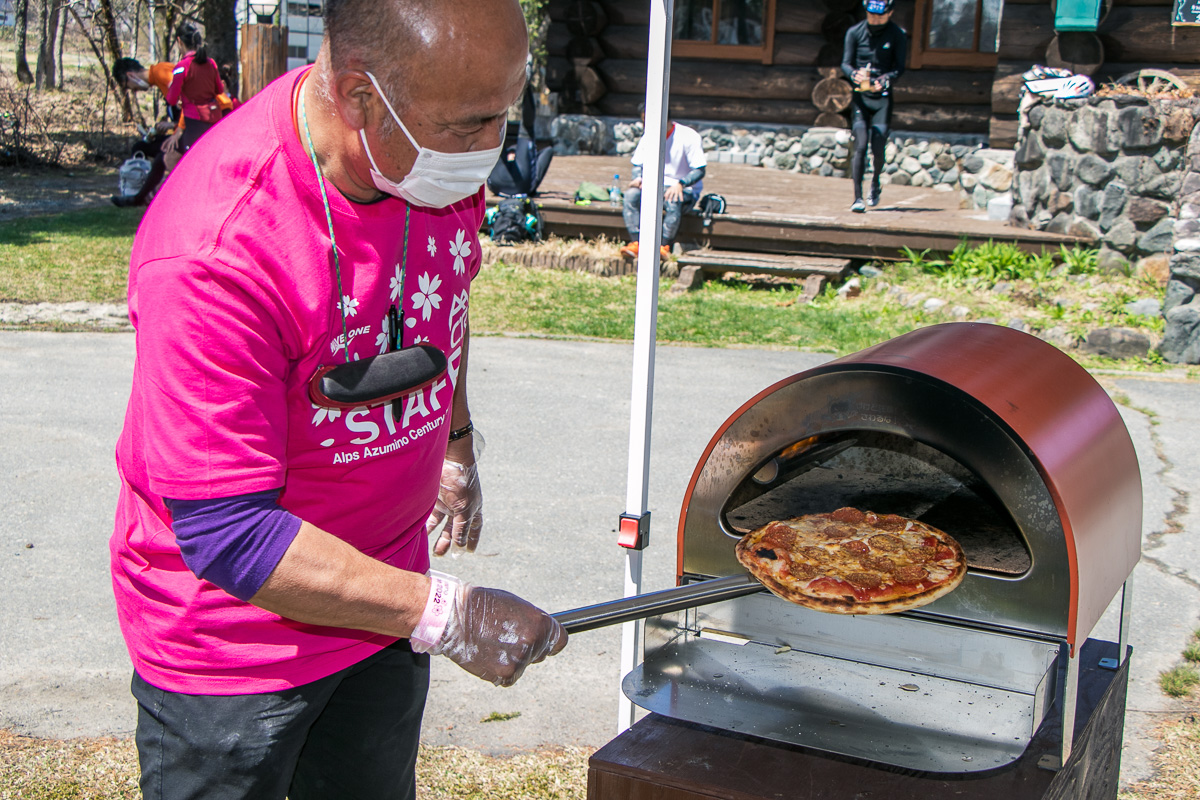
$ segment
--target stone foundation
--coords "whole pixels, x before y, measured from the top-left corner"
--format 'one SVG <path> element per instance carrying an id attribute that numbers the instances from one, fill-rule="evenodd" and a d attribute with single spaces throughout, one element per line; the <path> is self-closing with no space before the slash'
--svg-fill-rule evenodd
<path id="1" fill-rule="evenodd" d="M 935 135 L 893 131 L 886 148 L 886 163 L 881 182 L 902 185 L 927 186 L 960 192 L 964 205 L 985 208 L 994 197 L 1008 193 L 1012 180 L 1012 151 L 986 149 L 983 136 L 962 134 Z M 686 121 L 700 133 L 710 162 L 747 164 L 777 170 L 848 179 L 853 145 L 849 129 L 789 126 L 743 125 Z M 625 155 L 633 152 L 644 130 L 640 121 L 562 114 L 551 121 L 548 131 L 558 155 Z"/>
<path id="2" fill-rule="evenodd" d="M 1101 269 L 1153 273 L 1168 256 L 1170 273 L 1163 310 L 1167 325 L 1159 350 L 1166 361 L 1200 364 L 1200 198 L 1200 98 L 1154 99 L 1131 95 L 1058 101 L 1029 95 L 1023 100 L 1015 162 L 1016 166 L 1011 224 L 1094 238 L 1099 245 Z"/>
<path id="3" fill-rule="evenodd" d="M 1182 183 L 1185 148 L 1193 127 L 1195 100 L 1155 100 L 1127 95 L 1073 100 L 1027 99 L 1021 115 L 1011 222 L 1016 225 L 1094 238 L 1101 247 L 1103 264 L 1121 267 L 1142 257 L 1171 251 L 1179 209 L 1176 198 Z"/>

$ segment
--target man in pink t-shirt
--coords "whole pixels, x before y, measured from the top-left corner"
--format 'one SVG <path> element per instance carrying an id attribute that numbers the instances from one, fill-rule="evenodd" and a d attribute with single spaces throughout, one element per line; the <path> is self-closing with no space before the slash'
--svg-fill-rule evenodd
<path id="1" fill-rule="evenodd" d="M 470 281 L 480 267 L 477 239 L 483 208 L 482 184 L 498 155 L 507 108 L 522 92 L 528 42 L 517 0 L 337 0 L 326 3 L 325 42 L 315 65 L 282 76 L 204 138 L 147 210 L 130 257 L 129 305 L 138 340 L 133 386 L 117 454 L 121 485 L 110 557 L 119 619 L 133 662 L 143 796 L 244 798 L 413 797 L 415 757 L 431 654 L 443 654 L 473 674 L 503 686 L 517 681 L 525 667 L 561 650 L 567 638 L 557 621 L 509 592 L 467 585 L 429 569 L 428 535 L 435 535 L 434 553 L 474 549 L 483 519 L 466 386 Z M 401 363 L 416 353 L 436 368 L 418 382 L 365 389 L 349 382 L 350 401 L 313 377 Z"/>

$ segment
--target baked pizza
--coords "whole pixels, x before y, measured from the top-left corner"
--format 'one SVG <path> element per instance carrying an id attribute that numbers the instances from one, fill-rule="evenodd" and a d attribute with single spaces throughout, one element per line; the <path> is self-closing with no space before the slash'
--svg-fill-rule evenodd
<path id="1" fill-rule="evenodd" d="M 922 522 L 891 514 L 879 514 L 843 507 L 830 513 L 812 514 L 770 523 L 745 535 L 736 546 L 737 559 L 773 593 L 786 600 L 819 611 L 844 614 L 892 614 L 925 605 L 957 588 L 965 576 L 967 567 L 963 550 L 949 535 Z"/>

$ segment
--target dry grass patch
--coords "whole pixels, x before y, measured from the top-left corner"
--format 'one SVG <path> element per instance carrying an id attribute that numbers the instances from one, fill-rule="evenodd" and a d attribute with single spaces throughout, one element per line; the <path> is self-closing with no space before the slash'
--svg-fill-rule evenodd
<path id="1" fill-rule="evenodd" d="M 582 256 L 600 258 L 617 256 L 619 248 L 625 243 L 609 240 L 603 235 L 595 239 L 570 238 L 566 239 L 552 235 L 540 242 L 525 241 L 507 245 L 494 244 L 488 236 L 481 234 L 480 238 L 485 264 L 489 261 L 488 255 L 493 256 L 492 260 L 503 260 L 504 254 L 519 253 L 552 253 L 563 257 Z"/>
<path id="2" fill-rule="evenodd" d="M 580 272 L 605 277 L 633 274 L 636 270 L 632 261 L 624 259 L 618 252 L 623 242 L 613 242 L 602 236 L 594 240 L 576 239 L 561 239 L 553 235 L 540 242 L 521 242 L 508 245 L 496 245 L 486 235 L 480 235 L 481 252 L 484 265 L 502 264 L 540 269 Z M 673 262 L 667 262 L 664 266 L 664 274 L 673 276 L 678 274 Z"/>
<path id="3" fill-rule="evenodd" d="M 64 740 L 42 739 L 17 735 L 0 729 L 0 800 L 72 800 L 78 799 L 121 800 L 138 798 L 136 751 L 132 741 L 108 737 Z"/>
<path id="4" fill-rule="evenodd" d="M 1120 800 L 1194 800 L 1200 796 L 1200 720 L 1193 714 L 1189 714 L 1184 720 L 1163 725 L 1159 730 L 1161 747 L 1155 758 L 1156 774 L 1152 779 L 1135 784 L 1120 794 Z"/>
<path id="5" fill-rule="evenodd" d="M 565 800 L 582 800 L 586 795 L 587 761 L 593 751 L 577 748 L 518 755 L 510 758 L 489 757 L 467 749 L 452 747 L 423 747 L 418 758 L 418 797 L 424 800 Z"/>
<path id="6" fill-rule="evenodd" d="M 0 729 L 0 800 L 135 800 L 139 797 L 137 756 L 133 740 L 108 737 L 59 740 L 21 736 Z M 506 758 L 486 756 L 461 747 L 421 747 L 417 765 L 418 798 L 425 800 L 579 800 L 586 795 L 586 771 L 590 750 L 576 748 L 524 754 Z"/>

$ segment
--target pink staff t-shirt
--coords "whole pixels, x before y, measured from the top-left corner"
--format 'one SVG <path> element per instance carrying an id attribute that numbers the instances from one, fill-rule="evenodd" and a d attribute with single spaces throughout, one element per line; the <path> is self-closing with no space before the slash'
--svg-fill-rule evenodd
<path id="1" fill-rule="evenodd" d="M 148 683 L 168 691 L 221 695 L 278 691 L 324 677 L 361 660 L 395 640 L 368 632 L 300 624 L 242 602 L 189 571 L 181 556 L 163 498 L 197 500 L 282 488 L 282 507 L 398 569 L 425 572 L 430 564 L 424 523 L 435 501 L 465 339 L 470 281 L 478 270 L 483 192 L 443 210 L 412 207 L 406 236 L 405 202 L 392 197 L 367 205 L 348 201 L 327 183 L 343 288 L 339 299 L 328 228 L 314 168 L 292 118 L 292 94 L 305 73 L 303 68 L 276 81 L 212 131 L 181 161 L 145 214 L 132 250 L 128 305 L 138 339 L 132 391 L 116 454 L 121 483 L 110 555 L 119 620 L 136 670 Z M 389 307 L 403 310 L 403 344 L 428 343 L 444 351 L 450 366 L 444 378 L 405 399 L 398 419 L 389 405 L 344 411 L 316 407 L 306 386 L 318 367 L 386 352 Z"/>

